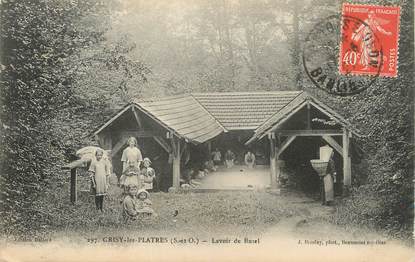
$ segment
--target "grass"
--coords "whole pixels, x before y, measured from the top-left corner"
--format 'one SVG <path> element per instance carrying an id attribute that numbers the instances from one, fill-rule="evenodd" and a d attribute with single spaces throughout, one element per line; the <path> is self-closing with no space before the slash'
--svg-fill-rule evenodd
<path id="1" fill-rule="evenodd" d="M 223 237 L 251 237 L 256 238 L 269 232 L 273 232 L 280 237 L 283 230 L 293 236 L 304 236 L 329 238 L 335 235 L 345 237 L 345 239 L 362 238 L 364 234 L 377 233 L 370 230 L 365 230 L 355 225 L 338 225 L 336 217 L 336 207 L 322 207 L 317 198 L 311 198 L 301 193 L 288 190 L 280 195 L 275 195 L 262 191 L 223 191 L 196 193 L 192 192 L 176 194 L 160 192 L 152 193 L 150 198 L 153 203 L 153 209 L 158 213 L 158 217 L 154 219 L 124 223 L 122 218 L 120 200 L 121 189 L 116 186 L 112 186 L 104 201 L 105 213 L 95 210 L 94 197 L 85 192 L 80 193 L 78 202 L 73 206 L 69 201 L 69 188 L 67 184 L 62 184 L 60 188 L 50 189 L 45 195 L 48 199 L 43 199 L 33 206 L 46 215 L 44 221 L 37 221 L 39 225 L 23 234 L 55 239 L 70 242 L 79 242 L 91 237 L 101 238 L 108 236 L 175 236 L 207 238 L 214 236 L 218 238 Z M 304 221 L 300 224 L 296 223 L 299 218 Z M 288 231 L 284 228 L 280 225 L 287 225 Z M 176 209 L 179 215 L 174 216 Z"/>
<path id="2" fill-rule="evenodd" d="M 272 195 L 265 192 L 249 191 L 223 191 L 208 193 L 190 193 L 175 194 L 159 192 L 150 194 L 154 209 L 158 214 L 157 218 L 150 220 L 131 222 L 127 224 L 123 223 L 121 215 L 121 206 L 119 202 L 120 189 L 113 186 L 104 201 L 105 213 L 95 210 L 93 197 L 82 195 L 76 205 L 72 205 L 66 202 L 60 209 L 64 218 L 54 223 L 49 229 L 56 234 L 78 236 L 93 234 L 108 234 L 109 232 L 121 234 L 136 232 L 151 234 L 161 233 L 165 235 L 173 235 L 182 234 L 203 236 L 216 235 L 257 235 L 268 227 L 278 223 L 280 219 L 294 215 L 297 211 L 287 208 L 285 202 L 281 197 Z M 173 216 L 177 209 L 179 215 Z"/>

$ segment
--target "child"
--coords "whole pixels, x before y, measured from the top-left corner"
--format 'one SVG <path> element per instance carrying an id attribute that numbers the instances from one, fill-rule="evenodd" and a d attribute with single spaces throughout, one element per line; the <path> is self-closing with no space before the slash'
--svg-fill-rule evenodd
<path id="1" fill-rule="evenodd" d="M 124 199 L 122 203 L 123 207 L 123 215 L 124 219 L 126 222 L 130 220 L 135 220 L 138 218 L 137 205 L 137 196 L 138 188 L 135 184 L 131 184 L 126 186 L 127 195 Z"/>
<path id="2" fill-rule="evenodd" d="M 91 185 L 92 192 L 95 196 L 95 202 L 97 210 L 103 211 L 103 201 L 104 197 L 107 193 L 109 186 L 109 181 L 110 169 L 107 163 L 107 161 L 103 160 L 103 150 L 97 149 L 95 154 L 97 159 L 91 162 L 88 172 L 89 172 L 91 179 Z"/>
<path id="3" fill-rule="evenodd" d="M 121 201 L 122 203 L 123 199 L 128 192 L 128 185 L 134 185 L 139 189 L 143 187 L 142 177 L 138 168 L 133 162 L 129 162 L 128 166 L 126 168 L 123 173 L 123 174 L 120 179 L 120 185 L 123 190 L 122 194 L 121 195 Z"/>
<path id="4" fill-rule="evenodd" d="M 138 197 L 137 204 L 137 209 L 136 209 L 138 213 L 143 215 L 144 216 L 157 216 L 157 215 L 152 208 L 152 203 L 149 199 L 149 193 L 144 189 L 140 189 L 137 194 L 137 199 Z"/>
<path id="5" fill-rule="evenodd" d="M 144 166 L 143 167 L 141 170 L 141 174 L 143 178 L 143 188 L 148 191 L 151 192 L 153 189 L 153 182 L 155 178 L 155 171 L 151 166 L 151 160 L 148 158 L 144 158 L 143 163 Z"/>

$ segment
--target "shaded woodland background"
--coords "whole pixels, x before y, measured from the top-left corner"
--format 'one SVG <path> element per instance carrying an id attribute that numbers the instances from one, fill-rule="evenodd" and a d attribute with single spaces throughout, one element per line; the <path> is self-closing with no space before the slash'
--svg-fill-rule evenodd
<path id="1" fill-rule="evenodd" d="M 339 224 L 358 224 L 384 230 L 394 237 L 410 239 L 413 225 L 413 147 L 412 143 L 413 109 L 413 2 L 409 0 L 381 1 L 352 1 L 388 5 L 400 5 L 402 13 L 399 53 L 399 78 L 382 78 L 362 93 L 344 98 L 329 96 L 313 87 L 303 71 L 301 61 L 302 41 L 312 27 L 323 18 L 340 11 L 341 1 L 323 0 L 210 0 L 178 1 L 90 0 L 26 0 L 18 1 L 4 0 L 1 4 L 1 200 L 1 227 L 4 234 L 26 234 L 47 229 L 49 224 L 61 214 L 60 204 L 50 203 L 53 195 L 69 193 L 63 190 L 68 181 L 67 174 L 60 170 L 60 166 L 72 160 L 77 149 L 95 143 L 90 132 L 132 97 L 142 97 L 204 91 L 289 90 L 306 90 L 318 97 L 351 121 L 366 136 L 357 141 L 362 150 L 359 163 L 355 165 L 352 194 L 338 206 L 333 222 Z"/>

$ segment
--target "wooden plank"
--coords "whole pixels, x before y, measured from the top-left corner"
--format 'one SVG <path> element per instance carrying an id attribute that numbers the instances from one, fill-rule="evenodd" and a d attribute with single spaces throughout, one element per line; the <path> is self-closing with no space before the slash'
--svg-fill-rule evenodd
<path id="1" fill-rule="evenodd" d="M 343 150 L 341 146 L 339 145 L 335 139 L 327 135 L 322 136 L 322 138 L 331 146 L 342 156 L 343 156 Z"/>
<path id="2" fill-rule="evenodd" d="M 72 168 L 70 171 L 71 175 L 70 182 L 70 202 L 73 204 L 75 204 L 77 200 L 77 168 Z"/>
<path id="3" fill-rule="evenodd" d="M 332 136 L 342 136 L 343 134 L 342 130 L 338 130 L 334 129 L 332 130 L 278 130 L 278 133 L 282 136 L 321 136 L 325 135 Z"/>
<path id="4" fill-rule="evenodd" d="M 167 142 L 161 137 L 157 136 L 153 136 L 153 138 L 167 153 L 171 153 L 171 148 Z"/>
<path id="5" fill-rule="evenodd" d="M 142 127 L 142 123 L 139 117 L 134 105 L 131 107 L 131 108 L 134 115 L 134 116 L 139 128 L 142 129 L 143 125 Z"/>
<path id="6" fill-rule="evenodd" d="M 351 184 L 351 159 L 349 155 L 349 142 L 350 144 L 349 136 L 349 132 L 345 127 L 343 130 L 343 156 L 343 175 L 344 181 L 343 179 L 344 186 L 350 186 Z"/>
<path id="7" fill-rule="evenodd" d="M 277 155 L 278 158 L 290 144 L 294 141 L 297 136 L 291 136 L 287 138 L 286 139 L 281 145 L 278 150 Z"/>

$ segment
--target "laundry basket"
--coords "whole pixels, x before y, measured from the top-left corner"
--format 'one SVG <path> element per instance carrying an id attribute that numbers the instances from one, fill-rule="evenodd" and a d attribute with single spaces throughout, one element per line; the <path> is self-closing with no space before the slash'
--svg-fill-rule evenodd
<path id="1" fill-rule="evenodd" d="M 319 159 L 312 159 L 314 160 L 310 160 L 310 162 L 313 168 L 315 169 L 319 176 L 323 177 L 325 176 L 327 171 L 328 161 L 323 160 Z"/>

